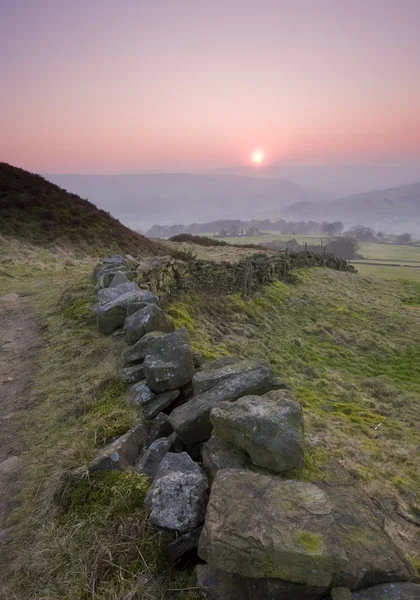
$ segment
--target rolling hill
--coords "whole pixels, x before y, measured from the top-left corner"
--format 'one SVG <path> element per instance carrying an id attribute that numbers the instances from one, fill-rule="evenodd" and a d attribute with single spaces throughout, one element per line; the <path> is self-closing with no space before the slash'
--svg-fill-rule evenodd
<path id="1" fill-rule="evenodd" d="M 92 203 L 62 189 L 39 176 L 5 163 L 0 163 L 0 234 L 22 239 L 31 243 L 48 247 L 57 244 L 84 251 L 93 251 L 120 252 L 140 255 L 158 254 L 166 252 L 159 244 L 148 239 L 127 228 L 105 211 L 99 209 Z"/>
<path id="2" fill-rule="evenodd" d="M 420 231 L 420 183 L 410 184 L 386 190 L 381 190 L 350 196 L 333 201 L 314 203 L 297 203 L 287 208 L 284 215 L 289 218 L 306 220 L 311 219 L 319 221 L 326 220 L 342 220 L 346 226 L 362 224 L 389 231 L 397 231 L 406 230 L 414 233 Z"/>
<path id="3" fill-rule="evenodd" d="M 125 223 L 136 229 L 144 230 L 156 223 L 169 224 L 194 221 L 199 222 L 223 218 L 260 218 L 274 212 L 280 217 L 283 208 L 293 203 L 325 200 L 328 196 L 300 186 L 286 179 L 274 179 L 221 174 L 210 174 L 206 175 L 182 173 L 158 174 L 102 175 L 44 175 L 48 180 L 84 197 L 88 198 L 97 205 L 114 214 Z"/>

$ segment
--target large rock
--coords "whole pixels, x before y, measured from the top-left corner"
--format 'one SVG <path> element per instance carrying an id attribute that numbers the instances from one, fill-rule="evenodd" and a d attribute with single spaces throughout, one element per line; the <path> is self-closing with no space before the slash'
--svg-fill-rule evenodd
<path id="1" fill-rule="evenodd" d="M 96 308 L 96 320 L 98 330 L 106 335 L 113 333 L 118 328 L 123 326 L 126 316 L 127 308 L 132 304 L 136 302 L 142 302 L 142 290 L 135 290 L 120 295 L 116 298 Z"/>
<path id="2" fill-rule="evenodd" d="M 146 334 L 132 346 L 128 348 L 123 354 L 123 360 L 125 365 L 130 365 L 140 363 L 144 360 L 155 341 L 164 335 L 164 332 L 154 331 Z"/>
<path id="3" fill-rule="evenodd" d="M 190 382 L 195 371 L 191 345 L 188 334 L 183 328 L 172 333 L 165 335 L 154 343 L 144 361 L 144 371 L 147 384 L 152 391 L 159 393 L 179 388 Z"/>
<path id="4" fill-rule="evenodd" d="M 390 583 L 381 585 L 355 592 L 353 595 L 354 600 L 420 600 L 420 585 L 411 583 Z"/>
<path id="5" fill-rule="evenodd" d="M 121 436 L 105 447 L 100 450 L 97 455 L 90 464 L 89 468 L 90 472 L 108 470 L 123 470 L 127 467 L 133 464 L 144 446 L 147 437 L 147 433 L 142 423 L 138 422 L 127 433 Z"/>
<path id="6" fill-rule="evenodd" d="M 320 488 L 310 483 L 283 480 L 246 471 L 227 469 L 218 473 L 213 484 L 204 527 L 199 546 L 199 556 L 217 568 L 249 577 L 283 579 L 291 582 L 326 588 L 330 585 L 333 575 L 346 561 L 346 556 L 331 531 L 333 521 L 331 505 L 327 496 Z"/>
<path id="7" fill-rule="evenodd" d="M 151 486 L 146 493 L 145 503 L 150 509 L 152 504 L 151 499 L 151 495 L 154 487 L 161 478 L 171 473 L 178 472 L 185 474 L 195 474 L 200 475 L 204 474 L 203 470 L 196 464 L 186 452 L 175 453 L 170 451 L 165 457 L 160 464 L 155 477 Z"/>
<path id="8" fill-rule="evenodd" d="M 299 469 L 304 467 L 303 426 L 302 408 L 289 391 L 279 390 L 260 396 L 246 396 L 234 402 L 224 402 L 219 404 L 211 411 L 210 420 L 213 425 L 215 434 L 220 438 L 247 452 L 254 464 L 278 472 L 284 472 L 295 468 Z"/>
<path id="9" fill-rule="evenodd" d="M 210 419 L 210 411 L 222 401 L 233 401 L 250 394 L 263 394 L 276 388 L 276 383 L 271 369 L 266 363 L 254 363 L 253 368 L 249 368 L 249 361 L 245 361 L 246 365 L 244 371 L 222 381 L 209 390 L 189 400 L 186 404 L 174 409 L 170 416 L 170 421 L 181 440 L 188 444 L 192 444 L 207 440 L 211 436 L 212 425 Z"/>
<path id="10" fill-rule="evenodd" d="M 127 344 L 133 344 L 143 337 L 147 333 L 155 331 L 170 332 L 174 331 L 174 324 L 166 314 L 155 304 L 151 304 L 126 317 L 124 324 L 124 328 Z"/>
<path id="11" fill-rule="evenodd" d="M 219 470 L 233 468 L 246 468 L 249 464 L 249 459 L 245 453 L 240 449 L 218 437 L 213 432 L 209 440 L 202 444 L 202 454 L 203 466 L 208 475 L 209 479 L 212 481 Z"/>
<path id="12" fill-rule="evenodd" d="M 97 294 L 100 306 L 112 301 L 124 294 L 129 292 L 138 291 L 140 292 L 140 288 L 136 283 L 132 282 L 128 282 L 112 287 L 104 288 L 99 290 Z"/>
<path id="13" fill-rule="evenodd" d="M 170 438 L 162 438 L 154 441 L 145 451 L 134 467 L 135 471 L 144 474 L 150 478 L 154 478 L 156 474 L 160 464 L 166 455 L 171 449 L 172 444 Z"/>
<path id="14" fill-rule="evenodd" d="M 199 547 L 199 556 L 216 567 L 248 577 L 279 579 L 318 588 L 317 593 L 330 587 L 343 586 L 353 590 L 388 581 L 409 580 L 414 577 L 414 571 L 383 529 L 383 518 L 369 499 L 360 491 L 351 486 L 317 485 L 239 470 L 224 470 L 218 472 L 214 481 Z"/>

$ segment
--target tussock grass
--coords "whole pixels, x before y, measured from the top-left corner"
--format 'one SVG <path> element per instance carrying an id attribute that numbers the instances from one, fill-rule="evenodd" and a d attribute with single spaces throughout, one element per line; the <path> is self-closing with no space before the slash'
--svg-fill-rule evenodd
<path id="1" fill-rule="evenodd" d="M 88 475 L 88 465 L 100 446 L 125 432 L 140 415 L 125 399 L 126 386 L 121 379 L 121 346 L 117 339 L 103 336 L 96 331 L 92 306 L 95 302 L 92 277 L 94 258 L 80 260 L 15 241 L 2 256 L 1 268 L 5 269 L 7 276 L 0 273 L 0 293 L 23 292 L 32 294 L 35 307 L 44 328 L 45 344 L 39 355 L 31 402 L 26 416 L 24 434 L 27 452 L 23 456 L 23 483 L 20 507 L 11 518 L 12 534 L 6 550 L 10 567 L 5 581 L 0 586 L 0 597 L 9 600 L 132 600 L 136 598 L 167 599 L 171 587 L 171 600 L 194 600 L 196 594 L 190 573 L 176 573 L 170 569 L 164 552 L 169 536 L 152 528 L 142 502 L 148 483 L 140 476 L 131 472 Z"/>
<path id="2" fill-rule="evenodd" d="M 189 330 L 195 349 L 210 358 L 230 354 L 268 360 L 279 377 L 287 381 L 303 404 L 307 437 L 306 466 L 299 476 L 312 481 L 323 479 L 359 484 L 372 492 L 385 485 L 392 502 L 386 504 L 390 532 L 415 565 L 419 566 L 420 484 L 418 473 L 418 458 L 420 446 L 420 310 L 413 300 L 418 294 L 418 285 L 413 282 L 390 282 L 322 269 L 303 269 L 294 273 L 294 283 L 276 282 L 254 297 L 244 300 L 237 294 L 222 298 L 187 296 L 174 302 L 167 310 L 179 326 L 184 325 Z"/>

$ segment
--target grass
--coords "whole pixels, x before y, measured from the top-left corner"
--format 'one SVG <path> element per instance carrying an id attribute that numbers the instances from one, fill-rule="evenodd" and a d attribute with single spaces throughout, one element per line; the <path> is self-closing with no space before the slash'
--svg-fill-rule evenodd
<path id="1" fill-rule="evenodd" d="M 7 547 L 10 568 L 0 593 L 6 600 L 116 600 L 145 597 L 152 587 L 157 598 L 167 599 L 171 587 L 171 598 L 178 600 L 194 600 L 195 594 L 190 574 L 174 572 L 168 565 L 164 549 L 170 536 L 153 528 L 143 507 L 143 499 L 147 484 L 141 476 L 132 472 L 88 475 L 88 465 L 100 446 L 126 431 L 140 414 L 125 401 L 125 385 L 121 379 L 121 345 L 116 339 L 100 335 L 96 330 L 92 308 L 94 301 L 92 274 L 95 258 L 76 259 L 64 253 L 54 253 L 14 240 L 0 238 L 0 294 L 16 292 L 31 293 L 35 309 L 45 329 L 45 346 L 39 354 L 30 405 L 25 420 L 24 434 L 26 451 L 23 456 L 21 506 L 12 517 L 13 536 Z"/>
<path id="2" fill-rule="evenodd" d="M 390 521 L 395 524 L 392 536 L 416 565 L 420 559 L 417 528 L 398 516 L 402 514 L 420 522 L 420 485 L 417 459 L 420 446 L 420 311 L 420 287 L 414 281 L 390 281 L 320 269 L 297 271 L 294 285 L 277 282 L 267 287 L 264 292 L 248 300 L 236 295 L 219 298 L 188 296 L 172 304 L 168 312 L 189 330 L 195 348 L 209 358 L 230 354 L 268 360 L 279 377 L 289 383 L 303 405 L 307 438 L 306 466 L 298 476 L 311 481 L 324 479 L 361 485 L 390 513 Z"/>
<path id="3" fill-rule="evenodd" d="M 410 280 L 416 282 L 420 282 L 420 263 L 418 268 L 410 267 L 397 267 L 378 264 L 376 265 L 368 265 L 358 262 L 357 264 L 352 262 L 360 274 L 386 280 Z"/>
<path id="4" fill-rule="evenodd" d="M 164 552 L 167 535 L 152 528 L 143 509 L 144 480 L 131 472 L 87 476 L 87 466 L 101 444 L 122 433 L 139 415 L 125 402 L 118 340 L 97 334 L 91 309 L 94 300 L 91 276 L 95 258 L 76 259 L 72 254 L 57 249 L 53 252 L 7 238 L 0 239 L 0 293 L 29 292 L 45 330 L 46 345 L 40 352 L 25 434 L 27 451 L 23 459 L 23 487 L 20 508 L 13 517 L 14 535 L 8 550 L 12 566 L 2 592 L 6 600 L 126 600 L 145 596 L 152 585 L 158 599 L 194 600 L 197 596 L 189 573 L 176 573 L 168 567 Z M 389 532 L 414 564 L 420 565 L 418 529 L 410 523 L 420 519 L 418 464 L 417 458 L 420 445 L 420 368 L 420 285 L 408 280 L 390 281 L 321 269 L 296 271 L 293 283 L 277 282 L 246 301 L 237 295 L 215 298 L 185 296 L 172 303 L 168 310 L 178 326 L 187 326 L 195 348 L 208 359 L 229 354 L 267 359 L 278 375 L 289 383 L 304 406 L 306 433 L 306 467 L 297 476 L 310 481 L 322 479 L 355 483 L 364 487 L 385 513 Z M 302 538 L 309 550 L 314 540 Z"/>

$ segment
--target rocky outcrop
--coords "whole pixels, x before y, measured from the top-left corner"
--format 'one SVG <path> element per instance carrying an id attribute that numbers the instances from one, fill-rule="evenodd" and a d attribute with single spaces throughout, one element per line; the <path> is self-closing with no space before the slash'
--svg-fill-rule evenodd
<path id="1" fill-rule="evenodd" d="M 303 419 L 302 410 L 299 404 L 289 391 L 280 390 L 259 396 L 247 396 L 234 402 L 224 402 L 219 404 L 211 411 L 210 420 L 213 426 L 216 436 L 245 451 L 250 457 L 254 465 L 266 468 L 279 473 L 293 469 L 301 469 L 304 465 L 303 434 Z"/>

